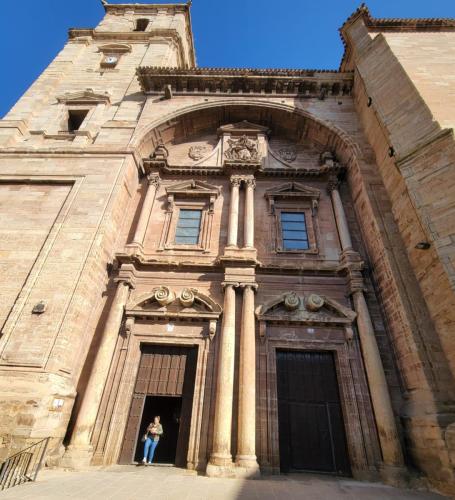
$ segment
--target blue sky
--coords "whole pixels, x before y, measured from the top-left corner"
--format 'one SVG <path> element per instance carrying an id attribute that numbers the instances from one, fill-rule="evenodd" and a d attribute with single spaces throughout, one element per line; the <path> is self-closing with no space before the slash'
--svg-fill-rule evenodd
<path id="1" fill-rule="evenodd" d="M 342 46 L 338 31 L 344 20 L 359 6 L 360 2 L 355 0 L 193 0 L 192 18 L 198 66 L 237 67 L 317 68 L 337 68 L 342 54 Z M 68 27 L 95 27 L 104 14 L 100 0 L 26 0 L 16 1 L 0 0 L 0 49 L 3 73 L 0 78 L 0 116 L 4 115 L 56 55 L 66 41 Z M 372 0 L 366 3 L 374 17 L 455 17 L 455 0 Z M 110 0 L 110 3 L 123 3 L 118 0 Z M 167 3 L 156 1 L 152 3 Z"/>

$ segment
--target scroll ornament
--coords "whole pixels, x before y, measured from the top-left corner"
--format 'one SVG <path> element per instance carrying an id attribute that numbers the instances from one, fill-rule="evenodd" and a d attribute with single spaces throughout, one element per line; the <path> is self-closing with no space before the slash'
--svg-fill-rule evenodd
<path id="1" fill-rule="evenodd" d="M 300 304 L 300 300 L 298 296 L 295 292 L 291 292 L 287 294 L 286 295 L 284 299 L 284 305 L 287 310 L 290 311 L 296 310 L 299 306 Z"/>
<path id="2" fill-rule="evenodd" d="M 317 311 L 323 307 L 324 303 L 324 299 L 320 296 L 316 294 L 312 293 L 307 297 L 306 304 L 306 308 L 311 311 Z"/>
<path id="3" fill-rule="evenodd" d="M 181 292 L 179 299 L 182 306 L 185 307 L 190 307 L 194 304 L 195 296 L 193 290 L 190 288 L 184 288 Z"/>
<path id="4" fill-rule="evenodd" d="M 156 290 L 154 296 L 156 301 L 162 306 L 166 306 L 173 302 L 175 299 L 175 294 L 169 288 L 165 286 L 162 286 L 157 289 Z"/>

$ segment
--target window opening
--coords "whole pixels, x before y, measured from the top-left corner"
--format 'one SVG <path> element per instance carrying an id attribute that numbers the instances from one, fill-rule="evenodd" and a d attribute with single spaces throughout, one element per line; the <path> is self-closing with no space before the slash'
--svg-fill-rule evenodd
<path id="1" fill-rule="evenodd" d="M 175 236 L 175 244 L 195 245 L 198 244 L 202 211 L 201 210 L 180 209 L 178 221 Z"/>
<path id="2" fill-rule="evenodd" d="M 283 250 L 305 250 L 309 248 L 308 236 L 305 218 L 305 214 L 302 212 L 281 212 L 281 226 L 283 246 Z"/>
<path id="3" fill-rule="evenodd" d="M 68 130 L 69 132 L 73 132 L 80 129 L 80 128 L 86 117 L 88 113 L 88 110 L 69 110 L 68 113 Z"/>
<path id="4" fill-rule="evenodd" d="M 134 31 L 141 32 L 145 31 L 149 23 L 149 20 L 147 19 L 139 19 L 136 21 L 136 25 Z"/>

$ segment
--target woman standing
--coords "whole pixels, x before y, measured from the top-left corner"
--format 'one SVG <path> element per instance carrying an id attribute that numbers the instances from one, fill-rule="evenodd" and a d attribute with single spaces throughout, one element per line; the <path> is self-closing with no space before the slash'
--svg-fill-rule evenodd
<path id="1" fill-rule="evenodd" d="M 157 447 L 160 437 L 163 433 L 163 428 L 160 422 L 160 416 L 154 416 L 154 422 L 149 424 L 149 425 L 144 436 L 145 443 L 144 444 L 144 453 L 143 464 L 151 464 L 153 460 L 156 447 Z"/>

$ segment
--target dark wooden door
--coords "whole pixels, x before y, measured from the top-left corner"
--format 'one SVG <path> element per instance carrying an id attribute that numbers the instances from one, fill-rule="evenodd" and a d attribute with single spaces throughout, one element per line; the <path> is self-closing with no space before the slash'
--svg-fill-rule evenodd
<path id="1" fill-rule="evenodd" d="M 328 352 L 277 351 L 277 375 L 280 463 L 282 471 L 303 470 L 346 475 L 350 475 L 350 467 L 347 452 L 346 441 L 333 354 Z"/>
<path id="2" fill-rule="evenodd" d="M 147 345 L 142 347 L 142 352 L 128 419 L 119 460 L 119 464 L 128 464 L 132 462 L 139 442 L 139 434 L 146 396 L 162 396 L 181 397 L 182 401 L 176 459 L 179 464 L 184 464 L 188 448 L 189 429 L 191 421 L 191 414 L 197 358 L 197 347 L 166 346 L 156 345 Z"/>

